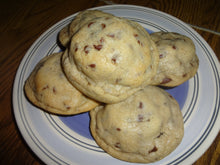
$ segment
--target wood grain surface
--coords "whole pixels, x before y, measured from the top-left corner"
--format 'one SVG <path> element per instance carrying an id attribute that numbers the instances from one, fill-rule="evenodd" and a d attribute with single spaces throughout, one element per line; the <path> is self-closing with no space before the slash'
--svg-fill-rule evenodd
<path id="1" fill-rule="evenodd" d="M 76 12 L 93 7 L 109 4 L 130 4 L 143 6 L 159 10 L 175 16 L 193 27 L 207 42 L 220 60 L 220 0 L 141 0 L 137 1 L 129 0 L 114 0 L 110 1 L 94 0 L 81 0 L 77 1 L 69 0 L 8 0 L 0 2 L 0 75 L 0 157 L 0 164 L 37 164 L 44 164 L 30 149 L 22 137 L 16 125 L 13 113 L 12 100 L 12 93 L 13 83 L 17 69 L 26 52 L 37 38 L 45 31 L 60 20 Z M 220 165 L 220 133 L 215 139 L 215 140 L 209 148 L 193 165 Z"/>

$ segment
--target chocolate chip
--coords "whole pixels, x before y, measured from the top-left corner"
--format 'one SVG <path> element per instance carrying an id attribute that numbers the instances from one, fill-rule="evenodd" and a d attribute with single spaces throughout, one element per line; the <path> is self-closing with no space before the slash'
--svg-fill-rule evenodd
<path id="1" fill-rule="evenodd" d="M 94 48 L 99 51 L 102 49 L 102 45 L 93 45 Z"/>
<path id="2" fill-rule="evenodd" d="M 117 131 L 121 131 L 121 129 L 120 128 L 116 128 Z"/>
<path id="3" fill-rule="evenodd" d="M 101 36 L 100 43 L 103 43 L 104 42 L 104 38 L 102 37 Z"/>
<path id="4" fill-rule="evenodd" d="M 147 152 L 149 153 L 156 152 L 158 149 L 155 145 L 154 148 L 151 150 Z"/>
<path id="5" fill-rule="evenodd" d="M 141 102 L 139 102 L 139 104 L 138 108 L 142 109 L 143 107 L 143 103 Z"/>
<path id="6" fill-rule="evenodd" d="M 121 147 L 119 142 L 117 142 L 117 144 L 116 142 L 114 146 L 117 148 L 120 148 Z"/>
<path id="7" fill-rule="evenodd" d="M 144 116 L 141 114 L 139 114 L 138 117 L 138 122 L 142 122 L 144 120 Z"/>
<path id="8" fill-rule="evenodd" d="M 117 85 L 122 79 L 121 78 L 117 78 L 115 82 Z"/>
<path id="9" fill-rule="evenodd" d="M 107 26 L 103 23 L 101 24 L 102 28 L 103 29 Z"/>
<path id="10" fill-rule="evenodd" d="M 160 59 L 164 57 L 163 53 L 162 55 L 161 53 L 159 56 Z"/>
<path id="11" fill-rule="evenodd" d="M 89 52 L 89 46 L 87 44 L 84 48 L 84 51 L 87 55 Z"/>
<path id="12" fill-rule="evenodd" d="M 66 109 L 70 109 L 71 107 L 70 106 L 66 106 Z"/>
<path id="13" fill-rule="evenodd" d="M 155 138 L 160 138 L 163 134 L 163 132 L 159 132 L 161 133 Z"/>
<path id="14" fill-rule="evenodd" d="M 49 87 L 47 84 L 46 86 L 41 89 L 43 90 L 50 88 Z"/>
<path id="15" fill-rule="evenodd" d="M 53 87 L 53 93 L 56 94 L 56 89 L 57 88 Z"/>
<path id="16" fill-rule="evenodd" d="M 173 80 L 170 78 L 164 78 L 162 82 L 159 84 L 165 84 Z"/>
<path id="17" fill-rule="evenodd" d="M 68 105 L 65 104 L 67 103 L 63 103 L 66 109 L 69 110 L 71 107 Z"/>
<path id="18" fill-rule="evenodd" d="M 90 64 L 89 67 L 94 68 L 96 67 L 96 64 Z"/>
<path id="19" fill-rule="evenodd" d="M 89 27 L 95 22 L 91 22 L 88 24 L 88 28 Z"/>
<path id="20" fill-rule="evenodd" d="M 186 73 L 182 75 L 182 77 L 186 77 L 187 75 L 187 73 Z"/>
<path id="21" fill-rule="evenodd" d="M 114 38 L 116 36 L 113 34 L 107 34 L 108 37 Z"/>
<path id="22" fill-rule="evenodd" d="M 143 46 L 143 45 L 139 39 L 137 39 L 138 35 L 139 34 L 134 34 L 135 39 L 136 38 L 139 45 Z"/>
<path id="23" fill-rule="evenodd" d="M 172 99 L 174 99 L 172 95 L 168 94 L 168 96 Z"/>
<path id="24" fill-rule="evenodd" d="M 113 64 L 116 64 L 116 58 L 112 58 L 111 60 Z"/>

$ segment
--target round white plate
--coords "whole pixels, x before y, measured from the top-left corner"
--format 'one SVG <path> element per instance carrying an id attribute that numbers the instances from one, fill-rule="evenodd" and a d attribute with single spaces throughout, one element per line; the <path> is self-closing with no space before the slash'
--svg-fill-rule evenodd
<path id="1" fill-rule="evenodd" d="M 170 155 L 159 161 L 151 164 L 191 164 L 199 158 L 212 143 L 219 131 L 220 125 L 219 105 L 220 101 L 219 93 L 220 75 L 220 67 L 219 62 L 214 53 L 204 39 L 195 31 L 183 22 L 167 14 L 152 9 L 130 5 L 112 5 L 94 8 L 122 17 L 138 22 L 150 32 L 162 31 L 177 32 L 187 36 L 191 38 L 195 44 L 198 57 L 200 61 L 200 65 L 197 74 L 188 81 L 183 84 L 168 91 L 176 98 L 180 105 L 184 119 L 185 134 L 181 143 Z M 13 99 L 14 113 L 17 124 L 24 138 L 30 147 L 36 154 L 41 159 L 47 164 L 81 164 L 102 165 L 103 161 L 107 165 L 123 165 L 131 163 L 118 160 L 110 156 L 106 153 L 96 144 L 91 135 L 89 129 L 89 116 L 87 112 L 79 115 L 64 117 L 49 114 L 33 106 L 25 97 L 23 87 L 25 81 L 37 63 L 45 56 L 61 50 L 57 43 L 57 33 L 72 20 L 76 14 L 74 14 L 57 23 L 40 36 L 27 52 L 22 61 L 17 72 L 14 84 L 13 93 Z"/>

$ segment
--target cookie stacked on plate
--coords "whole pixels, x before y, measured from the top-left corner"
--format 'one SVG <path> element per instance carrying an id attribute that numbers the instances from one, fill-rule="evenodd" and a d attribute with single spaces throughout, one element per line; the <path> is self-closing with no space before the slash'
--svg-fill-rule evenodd
<path id="1" fill-rule="evenodd" d="M 165 91 L 157 86 L 163 86 L 174 87 L 186 81 L 195 75 L 198 67 L 198 59 L 195 52 L 195 47 L 192 41 L 187 37 L 176 33 L 160 32 L 154 33 L 150 35 L 142 26 L 135 22 L 96 10 L 87 10 L 81 12 L 74 18 L 72 22 L 61 30 L 58 37 L 61 43 L 65 48 L 64 52 L 55 53 L 42 59 L 36 66 L 28 78 L 25 84 L 25 92 L 30 101 L 37 106 L 49 112 L 61 115 L 72 115 L 90 111 L 91 122 L 90 124 L 91 132 L 97 144 L 113 157 L 126 161 L 133 162 L 142 162 L 147 163 L 156 161 L 162 159 L 171 152 L 178 146 L 182 139 L 184 131 L 182 115 L 177 101 Z"/>

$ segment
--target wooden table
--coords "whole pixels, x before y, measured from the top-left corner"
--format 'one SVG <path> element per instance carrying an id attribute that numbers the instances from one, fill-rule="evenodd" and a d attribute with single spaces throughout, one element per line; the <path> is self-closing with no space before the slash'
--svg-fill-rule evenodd
<path id="1" fill-rule="evenodd" d="M 13 83 L 17 68 L 26 52 L 36 39 L 46 30 L 54 24 L 64 18 L 81 10 L 113 3 L 124 4 L 133 4 L 156 9 L 170 14 L 178 18 L 191 25 L 208 43 L 214 51 L 220 60 L 220 1 L 210 0 L 203 0 L 199 1 L 193 0 L 141 0 L 137 1 L 129 0 L 115 0 L 111 1 L 97 0 L 81 0 L 77 1 L 69 0 L 17 0 L 0 1 L 0 43 L 1 47 L 0 52 L 0 73 L 1 77 L 0 84 L 0 152 L 0 164 L 43 164 L 29 148 L 23 139 L 16 125 L 13 114 L 12 99 L 12 91 Z M 201 158 L 194 163 L 195 165 L 220 164 L 220 132 L 208 150 L 203 154 Z"/>

